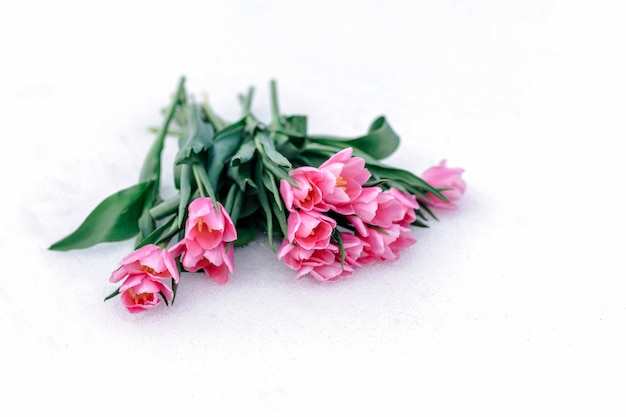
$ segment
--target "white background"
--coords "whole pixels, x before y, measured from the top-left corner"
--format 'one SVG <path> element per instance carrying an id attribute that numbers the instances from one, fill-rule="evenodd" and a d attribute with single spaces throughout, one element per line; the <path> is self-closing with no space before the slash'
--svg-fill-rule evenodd
<path id="1" fill-rule="evenodd" d="M 626 294 L 624 252 L 624 143 L 625 83 L 623 11 L 617 2 L 533 1 L 336 1 L 326 2 L 251 1 L 215 2 L 16 2 L 0 6 L 0 90 L 2 211 L 0 223 L 3 272 L 0 288 L 0 403 L 10 416 L 42 413 L 64 415 L 360 415 L 485 415 L 504 416 L 571 415 L 624 415 Z M 193 94 L 207 93 L 215 109 L 231 121 L 239 115 L 236 95 L 256 86 L 254 111 L 266 121 L 269 115 L 268 80 L 277 79 L 282 112 L 308 114 L 310 131 L 349 136 L 364 133 L 372 119 L 383 113 L 402 138 L 400 149 L 386 162 L 418 173 L 446 158 L 450 166 L 464 166 L 468 190 L 457 211 L 445 214 L 427 230 L 413 230 L 419 241 L 394 263 L 363 268 L 351 278 L 328 286 L 294 278 L 294 273 L 279 263 L 263 238 L 236 252 L 236 273 L 227 285 L 219 286 L 199 275 L 183 276 L 175 306 L 130 316 L 117 300 L 101 302 L 115 287 L 107 277 L 133 245 L 131 240 L 62 254 L 45 248 L 74 229 L 103 198 L 134 183 L 153 136 L 145 128 L 157 125 L 181 74 Z M 164 167 L 170 171 L 175 142 L 166 147 Z M 166 180 L 163 193 L 174 192 Z"/>

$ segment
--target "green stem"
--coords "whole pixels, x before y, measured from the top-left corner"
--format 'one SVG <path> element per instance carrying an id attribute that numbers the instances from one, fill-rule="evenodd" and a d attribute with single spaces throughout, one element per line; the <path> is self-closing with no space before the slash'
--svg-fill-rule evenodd
<path id="1" fill-rule="evenodd" d="M 177 130 L 168 130 L 166 134 L 166 135 L 178 137 L 182 136 L 184 133 L 183 131 Z M 159 133 L 161 132 L 161 128 L 153 127 L 149 127 L 148 130 L 151 133 Z"/>
<path id="2" fill-rule="evenodd" d="M 247 95 L 242 97 L 242 102 L 244 117 L 251 116 L 251 107 L 254 91 L 254 90 L 253 86 L 249 87 Z"/>
<path id="3" fill-rule="evenodd" d="M 215 129 L 216 133 L 222 130 L 229 125 L 215 113 L 211 107 L 208 102 L 208 98 L 207 94 L 203 94 L 202 107 L 206 114 L 208 118 L 210 123 L 212 124 Z"/>
<path id="4" fill-rule="evenodd" d="M 200 163 L 196 162 L 197 163 L 193 163 L 192 167 L 199 191 L 202 197 L 207 196 L 203 192 L 202 188 L 206 191 L 213 202 L 216 210 L 219 210 L 218 202 L 210 181 L 206 171 Z"/>
<path id="5" fill-rule="evenodd" d="M 159 220 L 164 218 L 171 214 L 173 214 L 177 211 L 180 201 L 180 196 L 178 196 L 163 202 L 153 207 L 149 211 L 150 215 L 156 220 Z"/>
<path id="6" fill-rule="evenodd" d="M 178 223 L 177 221 L 173 221 L 171 226 L 169 230 L 166 235 L 167 237 L 160 242 L 159 245 L 162 249 L 166 249 L 174 235 L 176 230 L 178 230 Z"/>
<path id="7" fill-rule="evenodd" d="M 280 118 L 280 114 L 278 105 L 277 90 L 277 85 L 275 80 L 271 80 L 270 83 L 271 103 L 272 115 L 272 119 L 271 126 L 272 130 L 277 130 L 281 127 Z"/>
<path id="8" fill-rule="evenodd" d="M 232 211 L 235 200 L 236 193 L 239 188 L 236 184 L 233 184 L 229 190 L 229 191 L 226 197 L 224 205 L 225 210 L 230 214 Z"/>
<path id="9" fill-rule="evenodd" d="M 201 197 L 206 197 L 206 196 L 200 175 L 198 171 L 198 167 L 194 164 L 192 167 L 196 183 Z"/>

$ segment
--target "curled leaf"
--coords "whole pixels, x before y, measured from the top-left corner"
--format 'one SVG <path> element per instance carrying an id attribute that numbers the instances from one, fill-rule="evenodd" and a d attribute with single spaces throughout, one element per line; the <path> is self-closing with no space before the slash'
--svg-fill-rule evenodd
<path id="1" fill-rule="evenodd" d="M 363 136 L 351 139 L 328 136 L 309 136 L 308 139 L 313 142 L 337 147 L 341 149 L 349 147 L 367 154 L 377 159 L 384 159 L 393 153 L 399 145 L 400 138 L 393 130 L 386 120 L 385 116 L 380 116 L 372 122 L 367 134 Z"/>

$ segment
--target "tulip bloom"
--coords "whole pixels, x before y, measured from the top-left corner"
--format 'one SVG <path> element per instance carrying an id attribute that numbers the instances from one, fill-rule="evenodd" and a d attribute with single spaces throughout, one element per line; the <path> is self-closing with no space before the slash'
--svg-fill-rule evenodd
<path id="1" fill-rule="evenodd" d="M 379 187 L 365 187 L 362 191 L 361 195 L 349 204 L 342 206 L 342 208 L 351 207 L 354 215 L 348 216 L 348 220 L 352 223 L 358 233 L 363 236 L 367 236 L 369 232 L 368 225 L 377 226 L 384 229 L 388 228 L 393 224 L 398 224 L 407 227 L 416 220 L 416 216 L 415 211 L 419 206 L 415 198 L 395 188 L 383 192 Z M 347 211 L 341 214 L 348 214 Z"/>
<path id="2" fill-rule="evenodd" d="M 332 156 L 319 167 L 320 170 L 325 171 L 331 174 L 335 180 L 335 186 L 331 192 L 324 196 L 326 202 L 335 207 L 352 202 L 355 199 L 361 194 L 363 184 L 370 178 L 371 174 L 365 167 L 365 160 L 359 157 L 352 157 L 353 148 L 347 148 Z"/>
<path id="3" fill-rule="evenodd" d="M 427 169 L 422 175 L 422 179 L 435 188 L 442 189 L 441 193 L 449 200 L 447 202 L 427 192 L 428 200 L 425 199 L 421 201 L 427 205 L 437 209 L 455 210 L 458 207 L 453 203 L 460 199 L 466 190 L 466 183 L 461 177 L 464 170 L 460 168 L 450 168 L 446 167 L 446 161 L 442 160 L 439 165 Z"/>
<path id="4" fill-rule="evenodd" d="M 160 281 L 156 281 L 144 275 L 131 275 L 122 285 L 119 290 L 122 303 L 130 313 L 138 313 L 157 306 L 161 303 L 160 295 L 169 302 L 173 299 L 173 293 L 169 286 Z"/>
<path id="5" fill-rule="evenodd" d="M 287 222 L 288 239 L 290 243 L 294 243 L 306 250 L 315 249 L 324 249 L 329 245 L 331 236 L 336 224 L 335 220 L 316 211 L 295 211 L 290 213 Z"/>
<path id="6" fill-rule="evenodd" d="M 161 301 L 157 295 L 161 294 L 169 302 L 173 297 L 172 289 L 161 281 L 172 277 L 177 284 L 179 280 L 179 275 L 174 258 L 171 253 L 151 244 L 136 250 L 122 259 L 120 268 L 113 272 L 110 278 L 110 282 L 118 282 L 124 280 L 119 290 L 123 304 L 132 314 L 157 306 Z"/>
<path id="7" fill-rule="evenodd" d="M 121 267 L 112 273 L 110 278 L 110 282 L 118 282 L 134 275 L 141 275 L 156 281 L 169 278 L 174 278 L 175 282 L 178 282 L 179 278 L 178 270 L 173 256 L 167 251 L 162 249 L 155 245 L 152 244 L 141 247 L 125 257 L 120 261 Z"/>
<path id="8" fill-rule="evenodd" d="M 341 232 L 341 236 L 344 249 L 345 257 L 344 262 L 344 266 L 357 267 L 361 266 L 359 260 L 365 248 L 365 242 L 361 239 L 351 233 L 345 232 Z M 339 260 L 341 256 L 339 252 L 337 255 Z"/>
<path id="9" fill-rule="evenodd" d="M 292 244 L 285 239 L 278 251 L 277 255 L 278 259 L 282 259 L 285 264 L 290 268 L 298 272 L 295 277 L 299 279 L 307 275 L 318 281 L 325 282 L 330 282 L 351 275 L 353 271 L 352 267 L 346 263 L 342 268 L 340 258 L 338 257 L 339 251 L 337 246 L 333 244 L 329 244 L 326 248 L 320 249 L 312 249 L 308 250 Z"/>
<path id="10" fill-rule="evenodd" d="M 415 196 L 406 193 L 396 188 L 391 188 L 388 191 L 389 194 L 393 195 L 395 199 L 401 207 L 403 214 L 400 220 L 396 222 L 402 226 L 407 227 L 411 225 L 416 219 L 416 210 L 419 209 L 419 205 L 415 197 Z"/>
<path id="11" fill-rule="evenodd" d="M 230 245 L 227 252 L 223 242 L 214 248 L 210 249 L 204 248 L 195 241 L 185 239 L 176 244 L 171 250 L 172 256 L 177 257 L 183 254 L 181 261 L 184 270 L 188 272 L 196 272 L 202 269 L 206 275 L 219 284 L 225 284 L 229 278 L 229 273 L 234 273 L 234 250 L 233 245 Z"/>
<path id="12" fill-rule="evenodd" d="M 229 273 L 234 273 L 234 250 L 231 244 L 226 252 L 226 243 L 236 240 L 237 236 L 236 230 L 231 218 L 222 205 L 218 202 L 218 210 L 216 210 L 212 199 L 203 197 L 194 200 L 188 207 L 189 215 L 186 225 L 186 233 L 184 239 L 177 243 L 171 250 L 172 256 L 177 257 L 183 254 L 181 262 L 185 271 L 196 272 L 201 269 L 218 284 L 223 284 L 228 281 Z"/>
<path id="13" fill-rule="evenodd" d="M 212 249 L 218 246 L 222 242 L 230 242 L 236 240 L 237 236 L 235 227 L 228 213 L 219 202 L 217 211 L 213 202 L 210 198 L 204 197 L 196 199 L 189 204 L 188 211 L 189 215 L 187 221 L 185 231 L 185 239 L 188 241 L 193 241 L 202 248 L 207 249 Z"/>
<path id="14" fill-rule="evenodd" d="M 313 167 L 304 166 L 292 170 L 289 175 L 297 185 L 296 188 L 284 179 L 280 181 L 280 191 L 282 198 L 285 203 L 287 210 L 292 211 L 299 209 L 306 211 L 314 210 L 321 211 L 325 211 L 329 209 L 328 205 L 324 200 L 325 196 L 333 191 L 335 186 L 336 180 L 330 173 Z"/>
<path id="15" fill-rule="evenodd" d="M 412 235 L 411 231 L 408 227 L 403 227 L 398 224 L 393 224 L 392 226 L 381 231 L 374 228 L 370 228 L 366 236 L 358 236 L 364 241 L 364 248 L 361 256 L 358 261 L 364 265 L 379 261 L 392 261 L 398 259 L 399 252 L 412 245 L 417 241 Z"/>

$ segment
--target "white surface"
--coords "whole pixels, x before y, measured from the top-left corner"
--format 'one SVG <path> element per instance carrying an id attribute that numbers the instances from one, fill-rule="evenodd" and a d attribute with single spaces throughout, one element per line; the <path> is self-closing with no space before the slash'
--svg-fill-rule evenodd
<path id="1" fill-rule="evenodd" d="M 355 415 L 370 411 L 377 415 L 624 415 L 625 326 L 623 153 L 625 101 L 622 12 L 614 2 L 483 1 L 409 2 L 299 2 L 147 3 L 23 2 L 0 6 L 2 144 L 0 172 L 3 187 L 0 246 L 4 267 L 0 296 L 0 400 L 8 414 L 121 415 Z M 295 279 L 260 239 L 236 253 L 236 274 L 228 285 L 218 286 L 200 276 L 184 277 L 175 306 L 137 315 L 127 314 L 117 299 L 103 304 L 102 298 L 115 288 L 106 278 L 132 246 L 131 241 L 65 253 L 48 252 L 45 247 L 74 229 L 101 199 L 137 180 L 141 161 L 152 140 L 145 127 L 156 124 L 181 74 L 187 75 L 190 92 L 208 92 L 214 107 L 228 118 L 238 115 L 236 94 L 256 85 L 255 111 L 263 118 L 269 116 L 268 81 L 277 78 L 283 112 L 308 114 L 312 132 L 360 135 L 375 117 L 384 113 L 402 139 L 400 150 L 388 162 L 419 173 L 442 158 L 465 168 L 468 191 L 459 211 L 441 216 L 427 231 L 415 229 L 419 243 L 405 252 L 398 263 L 362 268 L 351 278 L 329 286 Z"/>

